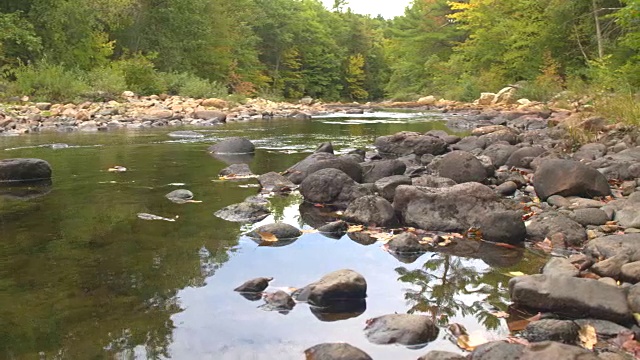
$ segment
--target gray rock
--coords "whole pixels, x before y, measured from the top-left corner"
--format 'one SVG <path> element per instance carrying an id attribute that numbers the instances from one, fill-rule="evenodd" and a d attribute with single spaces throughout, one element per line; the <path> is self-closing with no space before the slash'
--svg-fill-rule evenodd
<path id="1" fill-rule="evenodd" d="M 431 317 L 423 315 L 395 314 L 381 316 L 368 320 L 365 329 L 365 335 L 369 341 L 375 344 L 388 344 L 415 345 L 425 344 L 436 339 L 440 330 L 434 323 Z"/>
<path id="2" fill-rule="evenodd" d="M 396 159 L 391 160 L 379 160 L 361 164 L 362 170 L 362 183 L 373 183 L 383 178 L 395 175 L 403 175 L 407 167 L 404 162 Z"/>
<path id="3" fill-rule="evenodd" d="M 438 162 L 438 171 L 440 176 L 451 179 L 458 183 L 475 182 L 484 182 L 487 178 L 487 172 L 481 161 L 470 153 L 462 151 L 454 151 L 447 154 Z"/>
<path id="4" fill-rule="evenodd" d="M 537 360 L 546 359 L 581 360 L 599 360 L 598 356 L 591 352 L 581 347 L 564 344 L 556 342 L 545 341 L 545 342 L 534 343 L 525 348 L 519 360 Z"/>
<path id="5" fill-rule="evenodd" d="M 621 273 L 623 265 L 629 262 L 629 257 L 624 254 L 619 254 L 614 256 L 598 262 L 591 267 L 591 271 L 603 277 L 607 277 L 615 279 L 620 278 Z"/>
<path id="6" fill-rule="evenodd" d="M 395 196 L 395 191 L 398 185 L 412 185 L 412 179 L 407 176 L 401 175 L 395 175 L 393 176 L 385 177 L 376 181 L 375 186 L 376 190 L 381 196 L 391 202 Z"/>
<path id="7" fill-rule="evenodd" d="M 620 273 L 621 277 L 623 280 L 634 284 L 640 282 L 640 261 L 636 261 L 634 262 L 627 263 L 621 266 Z"/>
<path id="8" fill-rule="evenodd" d="M 327 168 L 315 172 L 305 178 L 300 185 L 300 192 L 306 200 L 312 203 L 335 204 L 333 205 L 344 207 L 352 201 L 362 196 L 371 195 L 372 191 L 365 187 L 356 183 L 353 179 L 343 172 L 337 169 L 331 168 Z"/>
<path id="9" fill-rule="evenodd" d="M 178 203 L 182 203 L 189 200 L 193 199 L 194 195 L 191 191 L 184 189 L 177 189 L 165 195 L 166 198 L 174 202 Z"/>
<path id="10" fill-rule="evenodd" d="M 39 181 L 51 179 L 52 171 L 50 164 L 45 160 L 30 158 L 12 158 L 0 160 L 0 184 L 5 183 L 14 183 Z"/>
<path id="11" fill-rule="evenodd" d="M 228 206 L 214 213 L 214 215 L 224 220 L 235 222 L 248 223 L 254 223 L 260 221 L 269 216 L 270 212 L 269 208 L 263 204 L 260 204 L 248 202 L 241 202 L 243 203 L 233 204 Z"/>
<path id="12" fill-rule="evenodd" d="M 394 209 L 390 202 L 380 196 L 372 195 L 363 196 L 350 203 L 343 215 L 347 221 L 373 226 L 388 227 L 397 224 L 397 222 Z"/>
<path id="13" fill-rule="evenodd" d="M 485 148 L 487 144 L 485 139 L 481 139 L 476 136 L 468 136 L 463 138 L 458 142 L 450 146 L 451 151 L 459 150 L 462 151 L 472 152 L 476 150 L 481 150 Z"/>
<path id="14" fill-rule="evenodd" d="M 499 167 L 505 165 L 510 156 L 518 149 L 516 146 L 511 145 L 507 143 L 495 143 L 488 146 L 481 154 L 487 156 L 491 159 L 494 166 Z"/>
<path id="15" fill-rule="evenodd" d="M 264 291 L 268 286 L 270 281 L 274 279 L 271 277 L 259 277 L 261 278 L 250 279 L 233 290 L 237 292 L 254 293 L 258 293 Z"/>
<path id="16" fill-rule="evenodd" d="M 603 320 L 597 319 L 578 319 L 573 321 L 579 326 L 582 327 L 588 325 L 590 325 L 594 327 L 599 338 L 609 338 L 616 337 L 621 331 L 628 330 L 627 328 L 610 321 Z"/>
<path id="17" fill-rule="evenodd" d="M 628 289 L 627 298 L 628 303 L 632 312 L 635 313 L 640 313 L 640 284 L 635 284 Z"/>
<path id="18" fill-rule="evenodd" d="M 286 170 L 285 175 L 295 184 L 299 184 L 310 175 L 320 170 L 332 168 L 340 170 L 349 176 L 354 182 L 362 182 L 362 169 L 359 163 L 354 159 L 350 157 L 339 157 L 329 153 L 321 152 L 312 154 L 306 158 Z"/>
<path id="19" fill-rule="evenodd" d="M 211 121 L 221 122 L 225 122 L 227 118 L 227 114 L 223 112 L 214 110 L 196 110 L 192 115 L 194 119 L 199 119 Z"/>
<path id="20" fill-rule="evenodd" d="M 575 317 L 590 317 L 612 321 L 623 324 L 632 322 L 633 318 L 624 291 L 620 288 L 589 279 L 560 276 L 536 275 L 528 275 L 512 278 L 509 282 L 509 290 L 512 302 L 517 306 L 521 306 L 541 311 L 553 312 L 564 316 Z"/>
<path id="21" fill-rule="evenodd" d="M 416 186 L 425 187 L 441 188 L 445 188 L 453 186 L 457 184 L 454 180 L 448 178 L 430 175 L 423 175 L 419 177 L 412 178 L 412 185 Z"/>
<path id="22" fill-rule="evenodd" d="M 605 156 L 592 161 L 589 166 L 596 168 L 609 179 L 632 180 L 640 176 L 640 155 L 640 146 L 636 146 L 636 147 L 625 150 L 618 153 Z"/>
<path id="23" fill-rule="evenodd" d="M 553 276 L 564 276 L 575 277 L 579 275 L 579 271 L 567 258 L 552 257 L 545 265 L 542 270 L 542 274 Z"/>
<path id="24" fill-rule="evenodd" d="M 400 156 L 411 154 L 415 154 L 419 156 L 426 154 L 440 155 L 446 151 L 447 144 L 441 139 L 434 136 L 424 135 L 414 132 L 400 132 L 393 135 L 379 137 L 376 139 L 374 144 L 379 153 Z"/>
<path id="25" fill-rule="evenodd" d="M 261 309 L 269 311 L 277 311 L 285 314 L 294 308 L 296 304 L 292 297 L 287 293 L 281 290 L 279 290 L 273 293 L 268 293 L 264 295 L 265 305 L 261 306 Z"/>
<path id="26" fill-rule="evenodd" d="M 511 181 L 508 181 L 501 184 L 497 187 L 496 188 L 496 192 L 499 194 L 503 196 L 509 196 L 514 194 L 518 187 L 518 186 L 515 182 Z"/>
<path id="27" fill-rule="evenodd" d="M 317 229 L 320 233 L 332 234 L 336 234 L 340 237 L 346 233 L 348 229 L 349 225 L 345 221 L 339 220 L 337 221 L 331 222 L 326 224 L 322 226 Z"/>
<path id="28" fill-rule="evenodd" d="M 297 300 L 302 301 L 307 301 L 312 305 L 322 307 L 327 307 L 331 306 L 337 302 L 352 301 L 358 301 L 366 299 L 367 285 L 365 278 L 357 272 L 347 269 L 343 269 L 327 274 L 317 281 L 304 287 L 297 295 Z"/>
<path id="29" fill-rule="evenodd" d="M 273 234 L 277 239 L 281 240 L 294 239 L 302 235 L 302 232 L 294 226 L 284 223 L 275 223 L 263 225 L 252 231 L 246 234 L 251 238 L 260 239 L 261 237 L 260 233 Z"/>
<path id="30" fill-rule="evenodd" d="M 210 153 L 221 154 L 247 154 L 255 152 L 255 147 L 251 141 L 245 138 L 235 137 L 230 137 L 232 138 L 227 138 L 209 147 L 208 150 Z"/>
<path id="31" fill-rule="evenodd" d="M 546 199 L 548 204 L 559 207 L 564 207 L 568 208 L 572 205 L 570 201 L 564 197 L 559 195 L 553 195 Z"/>
<path id="32" fill-rule="evenodd" d="M 513 344 L 502 341 L 492 341 L 479 346 L 467 357 L 471 360 L 519 360 L 525 346 L 520 344 Z"/>
<path id="33" fill-rule="evenodd" d="M 522 215 L 520 212 L 512 211 L 494 211 L 486 214 L 482 217 L 477 225 L 481 232 L 484 240 L 500 243 L 505 243 L 515 245 L 522 244 L 527 236 L 527 229 L 522 219 Z"/>
<path id="34" fill-rule="evenodd" d="M 594 225 L 603 225 L 610 220 L 607 215 L 603 210 L 596 208 L 584 208 L 582 209 L 577 209 L 572 213 L 571 218 L 583 226 Z"/>
<path id="35" fill-rule="evenodd" d="M 615 212 L 614 220 L 618 221 L 619 225 L 626 228 L 640 228 L 640 192 L 633 192 L 627 199 L 624 203 L 622 207 Z"/>
<path id="36" fill-rule="evenodd" d="M 360 349 L 345 343 L 325 343 L 317 345 L 305 350 L 305 355 L 307 360 L 373 360 L 370 356 Z"/>
<path id="37" fill-rule="evenodd" d="M 396 253 L 422 253 L 426 251 L 426 247 L 419 242 L 419 238 L 414 234 L 409 232 L 405 232 L 396 236 L 389 241 L 388 244 L 389 251 Z"/>
<path id="38" fill-rule="evenodd" d="M 578 339 L 578 332 L 580 328 L 575 322 L 568 320 L 543 319 L 541 320 L 529 323 L 524 330 L 523 335 L 527 340 L 531 342 L 556 341 L 568 344 L 575 344 Z"/>
<path id="39" fill-rule="evenodd" d="M 249 176 L 254 175 L 248 165 L 244 163 L 239 163 L 241 164 L 233 164 L 221 170 L 219 173 L 220 176 L 229 176 L 233 175 L 244 176 Z"/>
<path id="40" fill-rule="evenodd" d="M 582 161 L 588 163 L 593 160 L 600 158 L 606 154 L 607 150 L 606 145 L 598 143 L 590 143 L 582 146 L 573 154 L 572 158 L 577 161 Z"/>
<path id="41" fill-rule="evenodd" d="M 580 246 L 587 238 L 587 234 L 584 228 L 579 224 L 568 217 L 560 213 L 551 211 L 548 211 L 533 217 L 527 228 L 527 238 L 531 241 L 542 241 L 546 238 L 558 233 L 563 234 L 567 243 L 572 246 Z"/>
<path id="42" fill-rule="evenodd" d="M 535 158 L 545 153 L 547 151 L 541 147 L 526 147 L 517 150 L 511 154 L 511 155 L 504 164 L 510 167 L 529 168 L 530 161 L 526 162 L 525 163 L 524 159 L 529 158 Z"/>
<path id="43" fill-rule="evenodd" d="M 585 254 L 593 258 L 597 259 L 601 258 L 606 259 L 616 256 L 616 255 L 627 256 L 630 262 L 640 261 L 640 234 L 626 234 L 622 235 L 613 235 L 596 238 L 588 242 L 583 250 Z"/>
<path id="44" fill-rule="evenodd" d="M 334 154 L 334 151 L 333 146 L 331 142 L 324 142 L 319 145 L 314 152 L 317 153 L 322 152 L 327 153 Z"/>
<path id="45" fill-rule="evenodd" d="M 464 360 L 467 358 L 466 357 L 456 353 L 444 351 L 434 350 L 418 358 L 418 360 Z"/>
<path id="46" fill-rule="evenodd" d="M 268 172 L 270 173 L 263 174 L 258 177 L 258 180 L 261 186 L 263 192 L 270 192 L 279 193 L 288 192 L 298 187 L 286 177 L 279 174 L 275 172 Z"/>
<path id="47" fill-rule="evenodd" d="M 549 196 L 554 195 L 570 196 L 574 195 L 586 197 L 607 196 L 612 194 L 606 177 L 596 170 L 578 162 L 567 160 L 552 159 L 543 161 L 541 165 L 534 174 L 534 186 L 537 194 L 541 200 L 546 200 Z"/>
<path id="48" fill-rule="evenodd" d="M 512 145 L 518 144 L 518 134 L 513 130 L 509 128 L 497 131 L 487 134 L 479 136 L 479 140 L 483 141 L 487 144 L 491 144 L 499 142 L 506 142 Z"/>

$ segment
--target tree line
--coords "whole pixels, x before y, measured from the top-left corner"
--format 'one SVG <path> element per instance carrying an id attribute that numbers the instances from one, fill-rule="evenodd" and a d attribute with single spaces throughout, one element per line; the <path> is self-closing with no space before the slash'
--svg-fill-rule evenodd
<path id="1" fill-rule="evenodd" d="M 349 10 L 348 1 L 338 0 L 330 10 L 318 0 L 5 0 L 0 5 L 0 93 L 64 99 L 79 96 L 110 96 L 126 88 L 141 94 L 166 92 L 191 96 L 219 95 L 229 93 L 287 99 L 309 96 L 326 100 L 372 100 L 384 98 L 408 99 L 429 93 L 457 100 L 471 100 L 482 91 L 495 91 L 507 84 L 521 83 L 529 97 L 542 99 L 565 89 L 596 85 L 611 90 L 636 90 L 640 84 L 640 0 L 526 0 L 516 1 L 482 0 L 447 1 L 443 0 L 414 0 L 401 16 L 391 19 L 355 14 Z"/>

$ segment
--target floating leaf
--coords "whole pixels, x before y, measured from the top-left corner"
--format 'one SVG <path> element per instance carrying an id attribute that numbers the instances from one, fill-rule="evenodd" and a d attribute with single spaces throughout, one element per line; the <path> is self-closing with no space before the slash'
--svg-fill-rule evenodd
<path id="1" fill-rule="evenodd" d="M 267 232 L 257 232 L 257 233 L 261 238 L 262 241 L 267 242 L 277 242 L 278 240 L 278 239 L 274 234 Z"/>
<path id="2" fill-rule="evenodd" d="M 143 220 L 159 220 L 171 222 L 175 222 L 178 217 L 176 215 L 176 218 L 172 219 L 171 218 L 167 218 L 155 215 L 146 213 L 139 213 L 137 214 L 138 218 L 139 218 Z"/>
<path id="3" fill-rule="evenodd" d="M 360 232 L 364 230 L 364 226 L 362 225 L 352 225 L 348 227 L 347 232 L 350 233 L 356 232 Z"/>
<path id="4" fill-rule="evenodd" d="M 110 172 L 126 172 L 127 170 L 127 168 L 122 166 L 114 166 L 110 168 L 107 170 Z"/>
<path id="5" fill-rule="evenodd" d="M 589 350 L 593 350 L 594 345 L 597 343 L 597 336 L 595 328 L 591 324 L 586 324 L 580 328 L 579 333 L 579 338 L 582 346 Z"/>
<path id="6" fill-rule="evenodd" d="M 229 174 L 231 175 L 220 176 L 219 179 L 220 180 L 224 181 L 229 180 L 241 180 L 248 179 L 257 178 L 257 175 L 243 175 Z"/>
<path id="7" fill-rule="evenodd" d="M 527 319 L 514 319 L 513 317 L 509 317 L 507 321 L 507 325 L 509 330 L 513 332 L 524 330 L 529 323 L 540 320 L 541 318 L 541 313 L 539 313 Z"/>
<path id="8" fill-rule="evenodd" d="M 507 275 L 510 276 L 515 277 L 519 276 L 523 276 L 526 275 L 522 272 L 518 271 L 511 271 L 513 272 L 508 272 Z"/>
<path id="9" fill-rule="evenodd" d="M 456 344 L 462 349 L 468 351 L 473 351 L 476 347 L 486 343 L 489 341 L 483 336 L 478 334 L 474 334 L 472 335 L 462 335 L 457 338 Z"/>
<path id="10" fill-rule="evenodd" d="M 509 313 L 502 311 L 497 311 L 490 314 L 498 318 L 507 318 L 511 315 Z"/>

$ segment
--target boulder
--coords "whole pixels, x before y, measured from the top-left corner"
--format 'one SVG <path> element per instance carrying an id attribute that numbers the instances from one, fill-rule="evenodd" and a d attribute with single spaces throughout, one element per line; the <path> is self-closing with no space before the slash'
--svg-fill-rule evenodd
<path id="1" fill-rule="evenodd" d="M 475 182 L 484 182 L 487 178 L 487 172 L 481 161 L 470 153 L 462 151 L 454 151 L 445 155 L 438 163 L 438 172 L 440 176 L 451 179 L 458 183 Z"/>
<path id="2" fill-rule="evenodd" d="M 362 182 L 362 169 L 359 163 L 352 158 L 348 157 L 339 157 L 329 153 L 322 152 L 311 154 L 311 155 L 294 165 L 285 171 L 285 175 L 295 184 L 299 184 L 309 176 L 319 170 L 332 168 L 340 170 L 356 182 Z"/>
<path id="3" fill-rule="evenodd" d="M 622 324 L 631 323 L 633 318 L 623 289 L 590 279 L 560 276 L 541 275 L 529 275 L 512 278 L 509 282 L 509 290 L 512 302 L 516 305 L 540 311 L 552 312 L 564 316 L 580 318 L 589 317 L 613 321 Z"/>
<path id="4" fill-rule="evenodd" d="M 579 272 L 578 268 L 571 263 L 568 259 L 564 258 L 556 257 L 552 257 L 544 266 L 542 270 L 542 274 L 553 276 L 567 276 L 574 277 L 578 276 Z"/>
<path id="5" fill-rule="evenodd" d="M 477 346 L 469 356 L 469 360 L 518 360 L 525 347 L 524 345 L 508 343 L 504 341 L 493 341 Z"/>
<path id="6" fill-rule="evenodd" d="M 479 141 L 483 141 L 487 145 L 499 142 L 505 142 L 513 145 L 518 143 L 518 134 L 514 130 L 508 129 L 504 129 L 498 131 L 492 132 L 488 134 L 482 135 L 479 137 Z"/>
<path id="7" fill-rule="evenodd" d="M 451 187 L 458 184 L 455 181 L 449 178 L 442 177 L 430 175 L 423 175 L 419 177 L 412 178 L 412 185 L 417 186 L 424 187 L 443 188 Z"/>
<path id="8" fill-rule="evenodd" d="M 343 269 L 328 274 L 324 276 L 319 280 L 306 286 L 296 294 L 297 300 L 302 301 L 306 301 L 312 305 L 322 307 L 329 307 L 333 305 L 337 302 L 354 301 L 361 301 L 366 298 L 367 286 L 365 278 L 357 272 L 347 269 Z"/>
<path id="9" fill-rule="evenodd" d="M 536 242 L 541 241 L 554 235 L 559 233 L 563 235 L 567 244 L 571 246 L 581 246 L 583 242 L 587 240 L 587 234 L 585 229 L 578 223 L 572 220 L 568 217 L 558 212 L 552 211 L 548 211 L 533 217 L 531 221 L 527 226 L 527 236 L 528 240 Z"/>
<path id="10" fill-rule="evenodd" d="M 10 159 L 4 159 L 0 160 L 0 184 L 5 183 L 14 183 L 39 181 L 51 179 L 52 171 L 50 164 L 45 160 L 30 158 L 14 158 Z"/>
<path id="11" fill-rule="evenodd" d="M 629 288 L 627 295 L 627 300 L 632 312 L 636 313 L 640 313 L 640 284 L 635 284 Z"/>
<path id="12" fill-rule="evenodd" d="M 615 337 L 622 331 L 628 331 L 627 328 L 613 322 L 604 320 L 596 319 L 578 319 L 573 321 L 579 326 L 582 327 L 588 325 L 593 326 L 599 339 L 607 339 Z"/>
<path id="13" fill-rule="evenodd" d="M 339 239 L 347 232 L 349 225 L 345 221 L 340 220 L 334 221 L 321 226 L 316 229 L 323 234 L 327 234 L 336 235 L 335 237 Z"/>
<path id="14" fill-rule="evenodd" d="M 518 186 L 515 182 L 511 181 L 507 181 L 503 183 L 496 187 L 496 192 L 501 195 L 504 196 L 509 196 L 514 194 L 518 188 Z"/>
<path id="15" fill-rule="evenodd" d="M 395 175 L 403 175 L 407 167 L 406 164 L 399 160 L 395 159 L 391 160 L 379 160 L 361 164 L 362 172 L 362 183 L 373 183 L 383 178 Z"/>
<path id="16" fill-rule="evenodd" d="M 615 154 L 611 154 L 597 159 L 589 163 L 589 166 L 596 168 L 609 179 L 631 180 L 640 177 L 640 166 L 638 165 L 640 162 L 640 146 L 636 146 L 619 152 Z"/>
<path id="17" fill-rule="evenodd" d="M 497 94 L 493 93 L 484 92 L 480 94 L 480 98 L 477 101 L 479 105 L 490 105 L 495 102 L 493 101 L 496 99 L 496 95 Z"/>
<path id="18" fill-rule="evenodd" d="M 254 223 L 260 221 L 269 216 L 270 212 L 269 208 L 263 204 L 248 202 L 244 202 L 230 205 L 214 213 L 214 215 L 224 220 L 235 222 L 248 223 Z"/>
<path id="19" fill-rule="evenodd" d="M 205 107 L 213 107 L 221 109 L 226 107 L 228 106 L 228 102 L 224 100 L 217 98 L 210 98 L 202 100 L 201 105 Z"/>
<path id="20" fill-rule="evenodd" d="M 407 254 L 418 254 L 423 253 L 427 250 L 426 246 L 422 245 L 418 236 L 409 232 L 405 232 L 393 237 L 388 243 L 388 250 L 394 253 Z"/>
<path id="21" fill-rule="evenodd" d="M 447 145 L 444 140 L 434 136 L 423 135 L 415 132 L 400 132 L 393 135 L 379 137 L 376 139 L 374 144 L 379 153 L 400 156 L 411 154 L 415 154 L 419 156 L 426 154 L 439 155 L 445 153 Z"/>
<path id="22" fill-rule="evenodd" d="M 238 292 L 251 293 L 258 293 L 264 291 L 268 286 L 270 281 L 274 279 L 271 277 L 261 277 L 246 281 L 246 282 L 234 289 L 234 291 Z"/>
<path id="23" fill-rule="evenodd" d="M 439 329 L 429 316 L 421 315 L 399 314 L 390 314 L 368 320 L 365 329 L 365 335 L 369 341 L 375 344 L 399 344 L 408 346 L 425 344 L 436 339 L 439 333 Z"/>
<path id="24" fill-rule="evenodd" d="M 367 188 L 356 183 L 353 179 L 343 172 L 334 168 L 327 168 L 315 172 L 305 178 L 300 185 L 300 191 L 306 201 L 313 203 L 332 204 L 341 207 L 345 207 L 353 200 L 362 196 L 371 195 L 371 191 Z"/>
<path id="25" fill-rule="evenodd" d="M 224 122 L 226 121 L 227 116 L 228 115 L 220 111 L 212 110 L 197 110 L 191 115 L 195 119 L 200 119 L 209 121 Z"/>
<path id="26" fill-rule="evenodd" d="M 183 203 L 193 199 L 194 195 L 191 191 L 184 189 L 177 189 L 165 195 L 165 197 L 173 202 L 178 203 Z"/>
<path id="27" fill-rule="evenodd" d="M 507 143 L 495 143 L 490 145 L 482 151 L 481 155 L 488 156 L 492 161 L 495 167 L 499 167 L 506 164 L 506 163 L 509 158 L 514 152 L 519 149 L 515 146 L 511 145 Z"/>
<path id="28" fill-rule="evenodd" d="M 368 195 L 356 199 L 350 203 L 343 215 L 347 221 L 363 224 L 370 226 L 388 227 L 397 224 L 397 222 L 393 206 L 388 200 L 376 195 Z"/>
<path id="29" fill-rule="evenodd" d="M 589 256 L 596 259 L 607 259 L 618 255 L 628 257 L 630 263 L 631 262 L 640 261 L 640 234 L 625 234 L 623 235 L 613 235 L 600 237 L 589 241 L 583 250 L 584 253 Z"/>
<path id="30" fill-rule="evenodd" d="M 578 334 L 580 327 L 575 322 L 568 320 L 544 319 L 529 323 L 525 328 L 522 334 L 524 338 L 531 342 L 554 341 L 570 344 L 575 344 L 578 340 Z"/>
<path id="31" fill-rule="evenodd" d="M 528 168 L 532 158 L 535 158 L 546 153 L 545 149 L 541 147 L 524 147 L 526 148 L 521 148 L 515 151 L 510 155 L 505 164 L 510 167 L 524 168 Z M 527 162 L 525 159 L 529 159 Z"/>
<path id="32" fill-rule="evenodd" d="M 572 156 L 573 160 L 588 163 L 592 161 L 602 157 L 606 154 L 607 150 L 607 146 L 603 144 L 597 143 L 590 143 L 581 146 Z"/>
<path id="33" fill-rule="evenodd" d="M 269 172 L 258 177 L 258 180 L 261 186 L 263 192 L 271 193 L 269 192 L 279 193 L 288 192 L 298 187 L 286 177 L 275 172 Z"/>
<path id="34" fill-rule="evenodd" d="M 627 198 L 619 209 L 615 211 L 614 220 L 616 220 L 620 226 L 627 228 L 640 228 L 640 192 L 634 192 Z"/>
<path id="35" fill-rule="evenodd" d="M 537 360 L 546 359 L 581 360 L 603 360 L 592 352 L 581 347 L 558 343 L 558 342 L 545 341 L 543 342 L 534 343 L 526 347 L 519 358 L 519 360 Z"/>
<path id="36" fill-rule="evenodd" d="M 227 138 L 209 147 L 208 151 L 212 153 L 219 154 L 246 154 L 255 152 L 255 147 L 251 141 L 245 138 L 235 137 L 230 137 L 232 138 Z"/>
<path id="37" fill-rule="evenodd" d="M 640 261 L 636 261 L 628 263 L 621 266 L 620 276 L 623 280 L 634 284 L 640 282 Z"/>
<path id="38" fill-rule="evenodd" d="M 263 299 L 265 300 L 265 304 L 260 307 L 261 309 L 269 311 L 277 311 L 285 315 L 295 307 L 296 303 L 290 295 L 284 291 L 278 290 L 277 292 L 264 294 Z"/>
<path id="39" fill-rule="evenodd" d="M 500 243 L 505 243 L 515 245 L 523 244 L 527 234 L 527 229 L 522 219 L 522 214 L 518 212 L 514 211 L 499 210 L 497 211 L 491 212 L 480 218 L 477 225 L 482 233 L 482 238 L 485 240 Z"/>
<path id="40" fill-rule="evenodd" d="M 610 220 L 605 211 L 597 208 L 584 208 L 582 209 L 577 209 L 571 214 L 571 218 L 583 226 L 594 225 L 598 226 L 606 224 Z"/>
<path id="41" fill-rule="evenodd" d="M 419 98 L 417 102 L 418 102 L 419 105 L 424 105 L 428 106 L 433 105 L 435 104 L 437 100 L 435 96 L 431 95 L 428 96 Z"/>
<path id="42" fill-rule="evenodd" d="M 274 235 L 277 239 L 282 240 L 293 239 L 297 238 L 302 235 L 302 232 L 294 226 L 284 223 L 274 223 L 272 224 L 263 225 L 248 233 L 247 232 L 247 236 L 252 238 L 259 239 L 262 237 L 261 234 L 270 234 Z"/>
<path id="43" fill-rule="evenodd" d="M 374 185 L 379 195 L 389 201 L 393 201 L 395 194 L 396 188 L 400 185 L 412 185 L 412 179 L 407 176 L 401 175 L 395 175 L 393 176 L 385 177 L 376 181 Z"/>
<path id="44" fill-rule="evenodd" d="M 316 345 L 304 351 L 307 360 L 373 360 L 370 356 L 360 349 L 345 343 L 325 343 Z"/>
<path id="45" fill-rule="evenodd" d="M 554 159 L 550 159 L 542 162 L 539 168 L 535 171 L 533 183 L 536 193 L 541 200 L 545 200 L 552 195 L 570 196 L 572 195 L 581 196 L 589 198 L 599 196 L 607 196 L 611 194 L 611 190 L 606 177 L 596 170 L 578 162 L 569 160 Z"/>
<path id="46" fill-rule="evenodd" d="M 334 154 L 334 151 L 333 146 L 331 142 L 324 142 L 319 145 L 314 152 L 314 153 L 318 153 L 322 152 L 327 153 Z"/>
<path id="47" fill-rule="evenodd" d="M 250 176 L 254 175 L 248 165 L 244 163 L 239 163 L 241 164 L 233 164 L 221 170 L 219 173 L 220 176 L 234 176 L 232 175 L 241 176 Z"/>

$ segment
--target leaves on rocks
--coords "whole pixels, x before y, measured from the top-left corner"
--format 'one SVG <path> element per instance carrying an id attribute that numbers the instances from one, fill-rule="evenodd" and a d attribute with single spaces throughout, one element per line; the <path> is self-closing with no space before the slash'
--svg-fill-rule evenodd
<path id="1" fill-rule="evenodd" d="M 579 332 L 578 332 L 581 345 L 585 348 L 589 350 L 593 350 L 594 345 L 598 342 L 595 328 L 591 324 L 586 324 L 580 328 Z"/>
<path id="2" fill-rule="evenodd" d="M 267 232 L 256 232 L 260 237 L 263 242 L 277 242 L 278 240 L 278 239 L 274 234 Z"/>
<path id="3" fill-rule="evenodd" d="M 460 324 L 456 323 L 448 324 L 448 330 L 451 335 L 455 340 L 456 345 L 460 348 L 467 351 L 472 351 L 478 346 L 489 341 L 482 335 L 478 333 L 469 334 L 464 326 Z"/>

